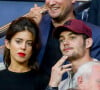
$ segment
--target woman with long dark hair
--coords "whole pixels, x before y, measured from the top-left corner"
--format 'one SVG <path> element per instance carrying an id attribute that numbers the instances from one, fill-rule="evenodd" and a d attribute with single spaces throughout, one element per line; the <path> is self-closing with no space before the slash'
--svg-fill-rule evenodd
<path id="1" fill-rule="evenodd" d="M 37 56 L 41 45 L 39 29 L 37 25 L 33 19 L 26 17 L 21 17 L 13 21 L 12 22 L 9 27 L 6 34 L 5 43 L 4 59 L 4 63 L 6 68 L 5 70 L 0 71 L 0 90 L 42 90 L 44 89 L 46 85 L 45 82 L 45 78 L 44 78 L 39 74 L 38 69 Z"/>

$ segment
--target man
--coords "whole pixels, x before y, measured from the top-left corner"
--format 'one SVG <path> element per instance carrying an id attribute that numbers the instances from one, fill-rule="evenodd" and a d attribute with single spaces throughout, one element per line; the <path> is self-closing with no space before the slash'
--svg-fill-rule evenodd
<path id="1" fill-rule="evenodd" d="M 100 90 L 100 61 L 95 61 L 97 62 L 93 61 L 91 62 L 89 62 L 81 66 L 76 73 L 74 79 L 75 77 L 75 82 L 73 82 L 77 85 L 75 87 L 79 90 Z"/>
<path id="2" fill-rule="evenodd" d="M 50 76 L 51 68 L 59 59 L 61 57 L 61 53 L 59 49 L 59 45 L 57 41 L 56 40 L 52 38 L 52 33 L 55 27 L 62 25 L 67 21 L 73 18 L 75 18 L 75 16 L 73 12 L 74 11 L 73 8 L 73 4 L 77 1 L 75 0 L 47 0 L 45 1 L 45 5 L 47 9 L 47 11 L 48 13 L 44 15 L 44 12 L 42 15 L 41 13 L 45 11 L 46 11 L 42 6 L 42 8 L 37 6 L 36 4 L 35 7 L 30 10 L 30 16 L 36 19 L 37 22 L 41 20 L 40 19 L 38 19 L 42 17 L 42 19 L 39 25 L 40 25 L 41 33 L 42 46 L 39 56 L 40 67 L 42 72 L 49 76 Z M 100 49 L 100 38 L 99 40 L 100 32 L 100 28 L 93 26 L 95 25 L 88 24 L 86 24 L 92 28 L 93 36 L 93 42 L 94 40 L 93 47 L 91 49 L 91 56 L 95 58 L 100 59 L 100 53 L 99 55 Z M 42 16 L 43 14 L 43 17 Z"/>
<path id="3" fill-rule="evenodd" d="M 59 85 L 59 90 L 67 90 L 69 88 L 73 88 L 74 84 L 73 83 L 73 78 L 74 74 L 81 65 L 90 61 L 97 61 L 97 60 L 92 58 L 90 55 L 90 49 L 92 45 L 93 42 L 92 37 L 92 32 L 91 30 L 83 21 L 75 19 L 70 19 L 72 20 L 67 21 L 64 25 L 57 27 L 54 32 L 53 35 L 57 40 L 59 40 L 60 45 L 60 49 L 62 53 L 63 56 L 52 68 L 51 78 L 50 79 L 49 86 L 53 88 L 54 87 L 56 87 L 56 89 Z M 68 72 L 68 78 L 62 81 L 61 82 L 63 74 L 65 73 Z M 66 64 L 65 66 L 64 62 L 66 61 L 68 61 L 72 64 Z"/>

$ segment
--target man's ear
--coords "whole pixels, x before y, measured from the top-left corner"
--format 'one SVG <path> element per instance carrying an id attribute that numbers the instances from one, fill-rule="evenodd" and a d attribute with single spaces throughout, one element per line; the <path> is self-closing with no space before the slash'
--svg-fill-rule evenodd
<path id="1" fill-rule="evenodd" d="M 83 86 L 84 83 L 82 75 L 81 77 L 80 75 L 77 79 L 78 87 L 79 89 L 83 88 L 84 88 L 84 84 Z M 82 90 L 83 90 L 84 89 L 82 89 Z"/>
<path id="2" fill-rule="evenodd" d="M 90 48 L 91 47 L 93 43 L 93 39 L 92 38 L 88 38 L 87 40 L 86 38 L 86 48 Z"/>
<path id="3" fill-rule="evenodd" d="M 5 47 L 9 49 L 10 47 L 9 42 L 6 38 L 5 40 Z"/>

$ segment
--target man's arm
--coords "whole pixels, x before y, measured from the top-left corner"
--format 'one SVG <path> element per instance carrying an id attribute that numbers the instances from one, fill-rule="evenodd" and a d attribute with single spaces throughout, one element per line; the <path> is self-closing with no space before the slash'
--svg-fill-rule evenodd
<path id="1" fill-rule="evenodd" d="M 36 22 L 38 24 L 39 24 L 41 20 L 43 15 L 47 10 L 47 9 L 46 5 L 45 5 L 41 7 L 40 7 L 36 4 L 34 4 L 34 7 L 30 9 L 29 13 L 27 15 L 28 17 L 32 17 Z"/>

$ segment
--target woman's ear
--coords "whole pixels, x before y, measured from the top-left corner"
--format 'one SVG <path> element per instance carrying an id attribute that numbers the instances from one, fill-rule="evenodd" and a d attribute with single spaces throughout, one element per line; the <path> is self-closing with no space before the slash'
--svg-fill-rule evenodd
<path id="1" fill-rule="evenodd" d="M 6 38 L 5 40 L 5 47 L 9 49 L 10 47 L 9 42 Z"/>
<path id="2" fill-rule="evenodd" d="M 92 38 L 88 38 L 87 40 L 86 38 L 86 48 L 90 48 L 91 47 L 93 43 L 93 39 Z"/>

